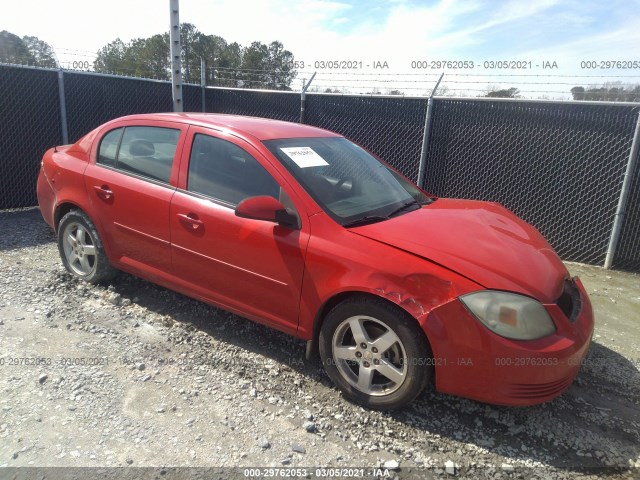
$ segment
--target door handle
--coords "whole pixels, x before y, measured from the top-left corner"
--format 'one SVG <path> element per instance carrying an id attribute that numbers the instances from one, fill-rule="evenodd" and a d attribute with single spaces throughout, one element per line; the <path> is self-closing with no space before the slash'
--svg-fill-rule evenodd
<path id="1" fill-rule="evenodd" d="M 180 221 L 184 224 L 190 226 L 194 231 L 204 225 L 204 222 L 198 219 L 196 215 L 192 213 L 184 214 L 181 213 L 177 215 Z"/>
<path id="2" fill-rule="evenodd" d="M 97 186 L 97 185 L 93 187 L 96 192 L 97 192 L 98 196 L 104 200 L 109 201 L 113 200 L 113 193 L 110 189 L 109 186 L 105 185 Z"/>

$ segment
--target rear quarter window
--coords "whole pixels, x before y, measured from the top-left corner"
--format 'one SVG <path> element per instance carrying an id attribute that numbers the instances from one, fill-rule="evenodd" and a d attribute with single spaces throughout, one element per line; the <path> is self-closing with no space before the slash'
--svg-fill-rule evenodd
<path id="1" fill-rule="evenodd" d="M 115 167 L 118 148 L 123 130 L 122 128 L 118 128 L 107 133 L 103 138 L 100 144 L 97 162 L 100 164 Z"/>

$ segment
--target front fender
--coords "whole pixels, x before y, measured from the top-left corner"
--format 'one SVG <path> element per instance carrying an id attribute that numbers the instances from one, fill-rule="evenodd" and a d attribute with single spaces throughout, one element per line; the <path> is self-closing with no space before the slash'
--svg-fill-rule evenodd
<path id="1" fill-rule="evenodd" d="M 429 312 L 459 295 L 483 288 L 477 284 L 447 269 L 404 251 L 353 233 L 341 227 L 335 229 L 326 215 L 321 214 L 312 217 L 311 232 L 317 232 L 309 241 L 302 288 L 298 336 L 307 340 L 312 339 L 323 316 L 327 311 L 327 305 L 332 306 L 336 299 L 342 299 L 351 294 L 369 294 L 392 302 L 413 317 L 425 332 Z"/>

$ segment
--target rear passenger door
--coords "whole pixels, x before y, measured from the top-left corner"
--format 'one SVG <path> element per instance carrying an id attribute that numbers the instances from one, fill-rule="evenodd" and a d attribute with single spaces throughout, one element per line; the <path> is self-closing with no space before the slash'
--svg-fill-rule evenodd
<path id="1" fill-rule="evenodd" d="M 178 171 L 177 160 L 188 128 L 183 125 L 170 122 L 155 122 L 143 125 L 125 122 L 104 132 L 97 142 L 92 161 L 85 171 L 85 182 L 96 218 L 100 225 L 111 255 L 114 260 L 142 272 L 147 276 L 171 271 L 169 214 L 170 202 L 176 187 Z"/>
<path id="2" fill-rule="evenodd" d="M 253 146 L 231 135 L 199 127 L 191 127 L 184 150 L 179 186 L 172 200 L 170 221 L 171 225 L 173 267 L 176 275 L 200 296 L 226 308 L 290 333 L 295 333 L 297 328 L 300 293 L 309 228 L 308 221 L 299 208 L 300 203 L 274 167 Z M 270 222 L 241 218 L 235 215 L 235 206 L 245 198 L 262 195 L 273 196 L 299 218 L 300 229 L 288 228 Z"/>

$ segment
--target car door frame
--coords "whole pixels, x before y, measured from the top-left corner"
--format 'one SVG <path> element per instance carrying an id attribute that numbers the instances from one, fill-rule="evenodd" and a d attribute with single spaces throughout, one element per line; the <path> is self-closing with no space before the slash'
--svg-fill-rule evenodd
<path id="1" fill-rule="evenodd" d="M 302 288 L 306 267 L 306 256 L 310 235 L 310 225 L 308 210 L 309 200 L 304 199 L 286 177 L 287 173 L 284 168 L 280 169 L 268 157 L 266 148 L 262 152 L 255 143 L 255 138 L 248 139 L 229 131 L 211 126 L 197 125 L 190 125 L 183 145 L 177 187 L 176 191 L 200 199 L 205 199 L 220 207 L 235 210 L 230 204 L 220 199 L 188 190 L 187 186 L 190 158 L 193 142 L 197 134 L 208 135 L 231 143 L 244 150 L 260 164 L 289 197 L 295 208 L 299 219 L 299 228 L 295 229 L 304 235 L 304 247 L 301 247 L 302 265 L 299 282 L 297 286 L 296 311 L 296 325 L 288 325 L 257 315 L 254 311 L 223 303 L 215 299 L 199 294 L 197 297 L 250 319 L 288 333 L 295 335 L 299 326 Z M 263 220 L 252 220 L 244 219 L 248 221 L 261 222 Z M 182 282 L 182 278 L 176 278 L 177 281 Z"/>
<path id="2" fill-rule="evenodd" d="M 102 126 L 95 135 L 91 148 L 87 167 L 96 168 L 100 167 L 116 173 L 151 183 L 166 188 L 170 188 L 174 194 L 177 186 L 184 144 L 186 140 L 189 128 L 188 124 L 177 121 L 157 119 L 125 119 L 114 122 L 110 122 Z M 127 127 L 146 127 L 169 128 L 180 132 L 174 155 L 169 182 L 166 183 L 98 162 L 99 147 L 105 136 L 110 132 L 117 129 Z M 159 283 L 167 280 L 171 275 L 171 271 L 162 271 L 149 266 L 141 266 L 120 261 L 116 251 L 109 241 L 108 229 L 105 224 L 105 219 L 97 213 L 93 198 L 89 203 L 93 212 L 92 219 L 103 237 L 108 241 L 103 242 L 107 254 L 114 265 L 121 269 Z M 87 191 L 88 196 L 92 198 L 93 192 Z M 87 169 L 84 170 L 83 178 L 87 173 Z M 119 149 L 122 141 L 122 136 L 119 142 Z M 86 188 L 87 182 L 85 177 L 84 182 Z"/>

